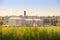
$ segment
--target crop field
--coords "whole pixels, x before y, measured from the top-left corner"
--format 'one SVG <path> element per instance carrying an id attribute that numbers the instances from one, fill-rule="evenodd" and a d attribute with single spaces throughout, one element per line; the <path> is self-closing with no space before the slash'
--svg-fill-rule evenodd
<path id="1" fill-rule="evenodd" d="M 0 40 L 60 40 L 60 27 L 0 27 Z"/>

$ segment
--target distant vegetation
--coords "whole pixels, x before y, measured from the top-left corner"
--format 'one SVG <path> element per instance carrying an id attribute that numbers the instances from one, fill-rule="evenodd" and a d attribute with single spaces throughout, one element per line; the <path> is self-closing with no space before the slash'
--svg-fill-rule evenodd
<path id="1" fill-rule="evenodd" d="M 56 27 L 52 26 L 53 27 L 0 27 L 0 40 L 60 40 L 60 27 Z"/>
<path id="2" fill-rule="evenodd" d="M 2 23 L 4 22 L 0 21 L 0 26 L 4 24 Z"/>
<path id="3" fill-rule="evenodd" d="M 60 16 L 48 16 L 46 17 L 44 16 L 39 17 L 43 19 L 45 24 L 47 23 L 49 25 L 60 26 Z M 6 25 L 8 22 L 8 20 L 10 16 L 6 16 L 4 17 L 0 17 L 0 21 L 4 22 L 3 23 L 3 25 Z"/>

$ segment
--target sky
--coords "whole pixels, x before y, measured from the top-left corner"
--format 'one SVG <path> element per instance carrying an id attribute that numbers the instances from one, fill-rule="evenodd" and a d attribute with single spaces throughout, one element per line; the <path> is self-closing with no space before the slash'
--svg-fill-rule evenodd
<path id="1" fill-rule="evenodd" d="M 18 15 L 23 15 L 25 9 L 27 13 L 27 15 L 32 16 L 60 16 L 60 0 L 0 0 L 0 16 L 8 16 L 15 15 L 20 16 Z"/>

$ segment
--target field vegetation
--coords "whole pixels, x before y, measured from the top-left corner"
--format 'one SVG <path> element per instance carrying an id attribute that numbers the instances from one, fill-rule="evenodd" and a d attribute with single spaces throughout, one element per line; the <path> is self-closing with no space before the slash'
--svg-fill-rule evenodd
<path id="1" fill-rule="evenodd" d="M 60 27 L 57 27 L 54 26 L 50 27 L 0 27 L 0 40 L 60 40 Z"/>

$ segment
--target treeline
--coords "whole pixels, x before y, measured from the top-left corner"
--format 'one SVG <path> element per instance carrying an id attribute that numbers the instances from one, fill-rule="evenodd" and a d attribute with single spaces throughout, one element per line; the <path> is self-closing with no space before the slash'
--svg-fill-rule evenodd
<path id="1" fill-rule="evenodd" d="M 58 22 L 60 25 L 60 16 L 50 16 L 44 17 L 46 16 L 41 16 L 43 17 L 39 17 L 42 18 L 44 21 L 44 25 L 47 25 L 45 24 L 50 25 L 57 26 Z M 4 25 L 8 23 L 8 21 L 9 17 L 12 17 L 10 16 L 6 16 L 4 17 L 0 16 L 0 25 Z"/>
<path id="2" fill-rule="evenodd" d="M 44 19 L 44 25 L 50 25 L 57 26 L 58 22 L 59 23 L 57 19 Z"/>

